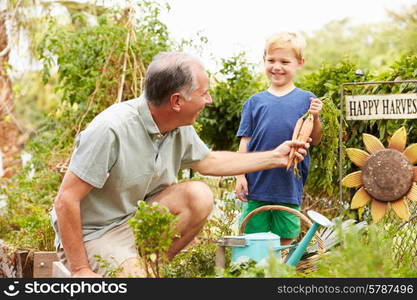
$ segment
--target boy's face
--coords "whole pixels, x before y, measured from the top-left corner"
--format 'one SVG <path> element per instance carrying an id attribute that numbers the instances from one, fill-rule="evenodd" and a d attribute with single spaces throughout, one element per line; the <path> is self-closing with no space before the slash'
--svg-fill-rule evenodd
<path id="1" fill-rule="evenodd" d="M 299 61 L 295 56 L 295 54 L 292 49 L 288 48 L 279 48 L 271 51 L 265 55 L 264 61 L 265 71 L 268 78 L 273 86 L 278 87 L 285 87 L 293 83 L 294 78 L 297 71 L 303 66 L 304 62 L 303 60 Z"/>

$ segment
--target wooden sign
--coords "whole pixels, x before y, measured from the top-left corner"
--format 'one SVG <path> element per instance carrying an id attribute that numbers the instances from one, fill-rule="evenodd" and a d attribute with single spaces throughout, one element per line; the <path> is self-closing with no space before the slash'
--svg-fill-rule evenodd
<path id="1" fill-rule="evenodd" d="M 408 93 L 406 94 L 369 95 L 364 95 L 346 96 L 346 119 L 349 120 L 395 119 L 417 119 L 417 93 Z"/>

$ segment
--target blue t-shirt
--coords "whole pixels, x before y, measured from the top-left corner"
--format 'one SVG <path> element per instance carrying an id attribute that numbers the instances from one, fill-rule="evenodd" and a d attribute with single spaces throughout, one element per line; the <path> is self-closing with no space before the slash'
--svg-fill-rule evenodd
<path id="1" fill-rule="evenodd" d="M 310 106 L 310 97 L 316 97 L 313 93 L 296 88 L 284 96 L 276 96 L 267 91 L 263 91 L 254 95 L 244 103 L 242 113 L 240 125 L 237 134 L 238 137 L 250 137 L 251 139 L 247 146 L 247 152 L 272 150 L 282 143 L 287 140 L 291 140 L 296 121 L 307 112 Z M 286 168 L 278 168 L 245 174 L 247 175 L 249 193 L 248 198 L 252 200 L 273 202 L 277 202 L 301 205 L 302 200 L 303 188 L 306 180 L 309 167 L 309 153 L 302 162 L 298 165 L 301 177 L 298 179 L 293 173 L 292 169 L 287 171 Z"/>

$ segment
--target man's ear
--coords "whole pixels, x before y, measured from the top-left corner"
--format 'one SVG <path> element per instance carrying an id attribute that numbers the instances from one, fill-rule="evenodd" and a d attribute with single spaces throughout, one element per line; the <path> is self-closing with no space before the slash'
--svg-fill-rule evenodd
<path id="1" fill-rule="evenodd" d="M 175 93 L 171 95 L 170 99 L 170 103 L 171 107 L 174 111 L 179 112 L 181 109 L 181 97 L 179 93 Z"/>
<path id="2" fill-rule="evenodd" d="M 300 68 L 304 66 L 305 61 L 304 58 L 302 58 L 298 60 L 298 63 Z"/>

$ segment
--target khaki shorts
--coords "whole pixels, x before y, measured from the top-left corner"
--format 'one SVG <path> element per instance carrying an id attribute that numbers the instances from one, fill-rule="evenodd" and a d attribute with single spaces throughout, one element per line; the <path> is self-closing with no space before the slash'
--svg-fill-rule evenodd
<path id="1" fill-rule="evenodd" d="M 131 258 L 138 258 L 135 240 L 133 233 L 129 226 L 128 222 L 126 222 L 110 230 L 98 239 L 91 240 L 84 243 L 87 253 L 90 266 L 93 271 L 103 275 L 110 270 L 103 268 L 103 263 L 98 262 L 95 255 L 99 255 L 103 260 L 111 265 L 111 268 L 115 268 L 119 267 L 127 260 Z M 65 256 L 63 248 L 58 248 L 57 253 L 58 257 L 63 264 L 69 269 L 68 262 Z"/>

